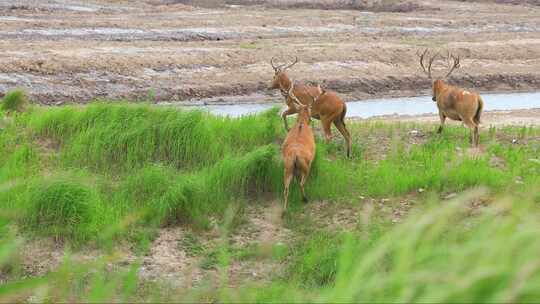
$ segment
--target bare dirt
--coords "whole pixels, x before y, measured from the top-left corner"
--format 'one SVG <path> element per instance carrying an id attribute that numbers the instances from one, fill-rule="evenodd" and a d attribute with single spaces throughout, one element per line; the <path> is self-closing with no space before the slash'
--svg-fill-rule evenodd
<path id="1" fill-rule="evenodd" d="M 265 90 L 273 76 L 268 60 L 274 55 L 286 59 L 297 56 L 301 59 L 290 73 L 295 80 L 319 82 L 339 92 L 348 100 L 388 96 L 408 96 L 426 94 L 430 82 L 419 70 L 415 52 L 422 47 L 446 47 L 462 56 L 462 69 L 454 73 L 451 79 L 454 83 L 482 91 L 527 91 L 540 89 L 540 7 L 530 4 L 513 5 L 517 1 L 450 1 L 421 0 L 399 1 L 279 0 L 193 1 L 181 0 L 111 1 L 97 0 L 79 1 L 73 0 L 15 1 L 0 0 L 0 93 L 16 87 L 26 87 L 34 100 L 44 104 L 83 103 L 96 98 L 166 101 L 177 101 L 213 97 L 255 96 L 253 102 L 280 100 L 279 93 Z"/>

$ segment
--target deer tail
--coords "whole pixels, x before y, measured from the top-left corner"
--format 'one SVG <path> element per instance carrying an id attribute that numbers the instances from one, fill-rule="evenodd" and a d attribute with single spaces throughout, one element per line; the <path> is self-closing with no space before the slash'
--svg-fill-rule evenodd
<path id="1" fill-rule="evenodd" d="M 481 111 L 482 113 L 484 103 L 483 100 L 479 94 L 478 96 L 478 106 L 474 117 L 474 121 L 476 124 L 480 124 L 481 115 Z"/>
<path id="2" fill-rule="evenodd" d="M 298 157 L 296 154 L 293 159 L 293 172 L 295 177 L 298 177 L 299 175 L 299 167 L 297 163 L 298 163 Z"/>
<path id="3" fill-rule="evenodd" d="M 340 120 L 343 124 L 344 126 L 346 125 L 345 122 L 345 118 L 347 110 L 347 107 L 345 103 L 343 105 L 343 109 L 340 116 Z"/>

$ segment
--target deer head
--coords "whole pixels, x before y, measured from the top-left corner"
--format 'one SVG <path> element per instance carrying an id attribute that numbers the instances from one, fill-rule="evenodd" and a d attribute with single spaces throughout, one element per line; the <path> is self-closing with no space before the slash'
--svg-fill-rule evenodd
<path id="1" fill-rule="evenodd" d="M 426 55 L 428 55 L 428 49 L 421 53 L 417 51 L 417 55 L 420 59 L 420 65 L 422 69 L 427 75 L 430 80 L 433 80 L 431 71 L 433 62 L 439 57 L 442 59 L 446 59 L 446 64 L 449 71 L 447 73 L 443 78 L 438 77 L 435 81 L 433 81 L 432 88 L 433 93 L 432 96 L 432 100 L 436 102 L 436 97 L 437 93 L 444 84 L 444 79 L 448 78 L 452 73 L 455 69 L 460 67 L 460 58 L 457 56 L 455 56 L 448 51 L 446 58 L 442 57 L 439 53 L 429 56 L 427 60 L 427 64 L 423 61 L 426 61 Z"/>
<path id="2" fill-rule="evenodd" d="M 269 88 L 270 89 L 281 89 L 283 85 L 289 82 L 291 82 L 290 81 L 285 71 L 290 68 L 294 66 L 298 61 L 298 57 L 295 57 L 295 61 L 290 64 L 287 65 L 286 63 L 281 65 L 276 66 L 274 63 L 274 57 L 272 57 L 270 63 L 275 72 L 273 78 L 272 82 Z"/>

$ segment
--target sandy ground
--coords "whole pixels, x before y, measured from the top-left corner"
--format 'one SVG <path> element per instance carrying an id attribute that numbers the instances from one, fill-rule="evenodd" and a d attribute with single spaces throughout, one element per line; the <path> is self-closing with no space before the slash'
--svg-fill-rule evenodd
<path id="1" fill-rule="evenodd" d="M 504 4 L 518 1 L 449 1 L 445 0 L 377 1 L 360 1 L 352 2 L 332 0 L 305 1 L 291 0 L 258 1 L 254 0 L 221 1 L 155 0 L 135 1 L 73 0 L 0 0 L 0 93 L 16 87 L 25 87 L 35 100 L 44 104 L 60 104 L 66 102 L 84 102 L 97 98 L 173 101 L 213 97 L 253 96 L 260 101 L 277 101 L 280 95 L 266 90 L 273 73 L 268 61 L 273 55 L 286 59 L 297 56 L 301 59 L 291 72 L 292 79 L 319 82 L 341 93 L 348 100 L 388 96 L 408 96 L 426 94 L 429 82 L 420 71 L 415 54 L 422 46 L 447 48 L 463 56 L 462 69 L 454 73 L 451 80 L 458 84 L 484 91 L 527 91 L 540 89 L 540 7 L 533 1 L 520 5 Z"/>
<path id="2" fill-rule="evenodd" d="M 497 111 L 492 111 L 484 112 L 482 116 L 482 122 L 480 128 L 483 129 L 487 129 L 490 127 L 515 126 L 540 126 L 540 109 L 529 109 L 527 110 Z M 402 115 L 382 116 L 366 119 L 370 121 L 401 122 L 424 122 L 428 123 L 439 124 L 439 119 L 438 115 L 416 115 L 408 116 Z M 445 124 L 454 124 L 463 125 L 461 122 L 447 120 Z"/>

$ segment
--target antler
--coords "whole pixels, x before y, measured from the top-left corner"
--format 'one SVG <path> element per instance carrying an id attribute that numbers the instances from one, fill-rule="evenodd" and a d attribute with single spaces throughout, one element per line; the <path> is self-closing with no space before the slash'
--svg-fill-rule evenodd
<path id="1" fill-rule="evenodd" d="M 286 65 L 287 64 L 284 64 L 277 66 L 274 65 L 274 61 L 275 57 L 273 56 L 270 61 L 270 63 L 273 68 L 276 72 L 279 70 L 281 70 L 282 67 Z"/>
<path id="2" fill-rule="evenodd" d="M 270 63 L 273 69 L 276 70 L 277 70 L 277 68 L 274 64 L 273 62 L 275 57 L 273 56 L 270 61 Z"/>
<path id="3" fill-rule="evenodd" d="M 439 55 L 439 53 L 437 53 L 429 58 L 428 61 L 428 66 L 427 71 L 424 63 L 424 59 L 427 53 L 428 53 L 428 49 L 426 48 L 424 52 L 421 55 L 418 51 L 417 53 L 417 57 L 418 55 L 420 59 L 420 65 L 425 73 L 427 74 L 429 79 L 432 79 L 431 70 L 432 65 L 434 61 Z"/>
<path id="4" fill-rule="evenodd" d="M 286 70 L 294 66 L 298 61 L 298 57 L 296 55 L 295 57 L 295 61 L 291 64 L 283 68 L 283 70 Z"/>
<path id="5" fill-rule="evenodd" d="M 292 84 L 289 89 L 288 94 L 296 105 L 301 107 L 302 105 L 302 104 L 299 100 L 294 94 L 293 92 L 294 88 L 294 87 Z"/>
<path id="6" fill-rule="evenodd" d="M 448 51 L 447 54 L 447 63 L 449 67 L 450 65 L 450 58 L 453 61 L 452 66 L 449 71 L 446 75 L 445 78 L 449 77 L 451 74 L 455 69 L 460 67 L 460 60 L 459 56 L 455 56 Z"/>

